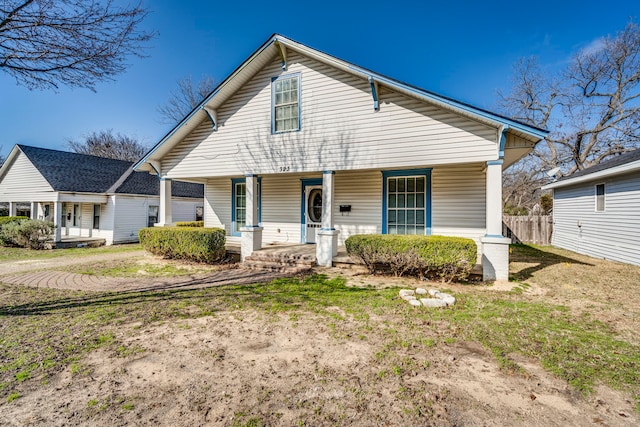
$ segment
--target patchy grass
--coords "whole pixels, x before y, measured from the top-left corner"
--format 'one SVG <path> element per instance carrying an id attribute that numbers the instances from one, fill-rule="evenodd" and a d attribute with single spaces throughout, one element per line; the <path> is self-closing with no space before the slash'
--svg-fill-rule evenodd
<path id="1" fill-rule="evenodd" d="M 139 244 L 128 244 L 124 245 L 116 245 L 104 246 L 96 248 L 76 248 L 64 249 L 42 250 L 35 250 L 20 248 L 12 248 L 0 246 L 0 262 L 30 259 L 48 259 L 60 257 L 77 257 L 101 254 L 108 254 L 134 251 L 138 251 L 142 249 Z"/>
<path id="2" fill-rule="evenodd" d="M 183 276 L 217 271 L 222 267 L 203 264 L 193 264 L 177 262 L 169 260 L 162 260 L 162 262 L 151 263 L 143 260 L 129 259 L 114 261 L 93 263 L 89 265 L 71 266 L 64 269 L 73 273 L 95 275 L 117 277 L 164 277 Z"/>
<path id="3" fill-rule="evenodd" d="M 375 359 L 379 366 L 377 377 L 402 378 L 414 372 L 429 369 L 429 362 L 418 357 L 436 347 L 467 341 L 478 342 L 491 351 L 504 369 L 516 374 L 523 373 L 515 355 L 521 355 L 538 360 L 545 368 L 567 381 L 578 391 L 588 394 L 599 382 L 629 393 L 640 403 L 640 346 L 620 339 L 608 325 L 587 315 L 577 316 L 564 305 L 525 300 L 522 292 L 496 294 L 484 291 L 458 294 L 457 305 L 445 310 L 415 310 L 398 298 L 396 288 L 383 289 L 347 287 L 344 279 L 315 275 L 300 279 L 278 279 L 268 284 L 216 287 L 206 289 L 92 294 L 88 293 L 0 285 L 0 360 L 5 361 L 0 368 L 1 395 L 7 400 L 23 390 L 21 385 L 35 379 L 41 381 L 66 368 L 76 375 L 89 374 L 80 359 L 93 349 L 102 348 L 118 357 L 143 351 L 139 347 L 128 348 L 120 338 L 126 333 L 135 334 L 133 327 L 177 319 L 229 313 L 240 316 L 247 310 L 261 311 L 268 316 L 286 314 L 292 322 L 303 316 L 319 316 L 337 340 L 365 340 L 378 346 Z M 243 425 L 251 425 L 256 421 L 252 417 L 239 416 L 235 419 Z"/>

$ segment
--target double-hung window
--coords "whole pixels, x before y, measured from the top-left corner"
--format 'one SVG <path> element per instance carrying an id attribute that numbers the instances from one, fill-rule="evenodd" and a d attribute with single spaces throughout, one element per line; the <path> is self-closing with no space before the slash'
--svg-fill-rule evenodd
<path id="1" fill-rule="evenodd" d="M 80 225 L 80 215 L 81 217 L 80 210 L 80 205 L 78 204 L 73 204 L 73 215 L 72 226 L 75 227 L 79 227 Z"/>
<path id="2" fill-rule="evenodd" d="M 100 214 L 101 208 L 100 204 L 94 204 L 93 207 L 93 229 L 99 229 L 100 227 Z"/>
<path id="3" fill-rule="evenodd" d="M 273 106 L 272 115 L 272 132 L 275 133 L 300 130 L 300 74 L 274 78 L 272 82 L 272 102 Z"/>
<path id="4" fill-rule="evenodd" d="M 246 226 L 246 216 L 247 210 L 246 199 L 247 195 L 246 188 L 246 182 L 245 178 L 240 178 L 236 179 L 232 179 L 232 236 L 241 236 L 241 228 Z M 257 196 L 258 214 L 258 220 L 261 224 L 261 178 L 258 176 L 258 192 Z"/>
<path id="5" fill-rule="evenodd" d="M 148 206 L 148 221 L 147 226 L 150 227 L 154 227 L 154 224 L 158 222 L 159 207 L 157 206 L 152 205 Z"/>
<path id="6" fill-rule="evenodd" d="M 383 172 L 384 190 L 383 233 L 390 234 L 415 234 L 419 235 L 430 234 L 431 221 L 430 202 L 430 169 L 418 170 L 396 171 Z"/>

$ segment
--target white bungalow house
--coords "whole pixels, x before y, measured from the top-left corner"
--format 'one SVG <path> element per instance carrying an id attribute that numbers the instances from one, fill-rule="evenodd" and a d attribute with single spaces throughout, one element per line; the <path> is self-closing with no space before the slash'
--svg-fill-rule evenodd
<path id="1" fill-rule="evenodd" d="M 19 204 L 31 208 L 26 211 L 20 212 L 34 219 L 47 219 L 56 223 L 55 243 L 67 240 L 104 239 L 105 244 L 132 242 L 138 241 L 138 230 L 158 222 L 160 179 L 147 173 L 134 171 L 132 162 L 15 144 L 0 170 L 0 202 L 8 203 L 8 212 L 10 216 L 16 215 Z M 194 221 L 203 207 L 203 185 L 195 183 L 175 182 L 173 196 L 167 206 L 177 221 Z"/>
<path id="2" fill-rule="evenodd" d="M 552 245 L 594 257 L 640 265 L 640 148 L 594 166 L 584 169 L 543 187 L 553 190 L 553 217 L 554 227 L 552 239 Z"/>
<path id="3" fill-rule="evenodd" d="M 205 184 L 204 226 L 226 228 L 229 242 L 240 244 L 242 259 L 267 245 L 277 243 L 316 243 L 317 263 L 330 266 L 338 248 L 348 236 L 363 233 L 432 234 L 463 236 L 476 240 L 487 280 L 508 278 L 508 240 L 502 236 L 502 170 L 524 156 L 547 132 L 392 79 L 311 48 L 280 35 L 273 35 L 262 45 L 135 165 L 136 170 L 147 171 L 161 176 L 160 223 L 172 223 L 168 203 L 172 180 L 183 179 Z"/>

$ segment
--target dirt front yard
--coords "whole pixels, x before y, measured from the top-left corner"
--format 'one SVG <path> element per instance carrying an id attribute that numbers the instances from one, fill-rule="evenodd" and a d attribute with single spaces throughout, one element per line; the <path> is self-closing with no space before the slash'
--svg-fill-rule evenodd
<path id="1" fill-rule="evenodd" d="M 227 425 L 231 426 L 292 425 L 639 425 L 639 348 L 636 335 L 640 311 L 635 281 L 640 269 L 553 250 L 515 247 L 511 274 L 519 281 L 503 286 L 424 283 L 413 279 L 373 277 L 332 270 L 319 270 L 324 276 L 278 279 L 265 284 L 201 286 L 159 287 L 141 292 L 134 287 L 115 292 L 61 289 L 45 289 L 0 283 L 0 425 L 106 425 Z M 158 271 L 157 266 L 166 262 L 135 252 L 128 263 L 108 273 L 132 281 L 147 279 L 148 271 L 179 278 L 184 283 L 191 274 L 204 284 L 206 275 L 221 273 L 172 263 Z M 419 286 L 445 288 L 458 299 L 455 307 L 440 310 L 414 309 L 397 297 L 398 288 Z M 91 259 L 82 268 L 95 274 L 105 273 L 104 260 Z M 61 263 L 55 268 L 78 273 L 78 266 Z M 605 281 L 597 278 L 612 271 L 617 273 Z"/>

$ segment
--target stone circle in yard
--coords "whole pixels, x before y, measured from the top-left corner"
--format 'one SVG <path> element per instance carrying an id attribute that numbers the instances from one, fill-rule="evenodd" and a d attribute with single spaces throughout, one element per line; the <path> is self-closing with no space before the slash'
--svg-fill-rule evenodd
<path id="1" fill-rule="evenodd" d="M 429 289 L 428 291 L 422 288 L 418 288 L 415 290 L 405 289 L 399 290 L 399 295 L 403 300 L 408 301 L 410 305 L 414 306 L 437 307 L 444 307 L 456 304 L 455 303 L 455 297 L 449 294 L 441 292 L 436 289 Z M 426 295 L 429 294 L 433 298 L 422 298 L 418 299 L 415 295 Z"/>

